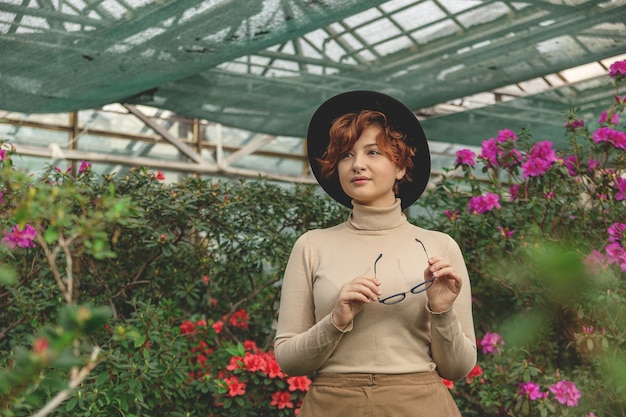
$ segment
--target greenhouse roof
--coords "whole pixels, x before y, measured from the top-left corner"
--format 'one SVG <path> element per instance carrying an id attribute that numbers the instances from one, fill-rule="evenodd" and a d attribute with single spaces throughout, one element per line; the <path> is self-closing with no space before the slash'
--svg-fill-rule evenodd
<path id="1" fill-rule="evenodd" d="M 605 74 L 611 59 L 626 52 L 626 0 L 388 0 L 176 0 L 0 0 L 0 110 L 25 113 L 57 113 L 99 108 L 111 103 L 149 106 L 258 133 L 303 138 L 310 117 L 321 101 L 344 90 L 373 89 L 393 95 L 411 107 L 423 121 L 429 140 L 477 146 L 499 129 L 537 128 L 541 134 L 562 137 L 563 115 L 573 106 L 590 115 L 609 105 L 615 90 Z M 572 66 L 581 69 L 575 74 L 567 74 Z"/>

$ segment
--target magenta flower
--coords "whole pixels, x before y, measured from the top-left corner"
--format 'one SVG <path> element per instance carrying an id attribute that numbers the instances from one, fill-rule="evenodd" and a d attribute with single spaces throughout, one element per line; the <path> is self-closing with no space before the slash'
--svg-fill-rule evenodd
<path id="1" fill-rule="evenodd" d="M 13 226 L 11 233 L 6 230 L 4 232 L 5 237 L 1 240 L 11 249 L 14 249 L 16 246 L 24 248 L 36 247 L 33 241 L 36 235 L 36 232 L 34 228 L 27 223 L 24 230 L 20 230 L 19 225 Z"/>
<path id="2" fill-rule="evenodd" d="M 580 119 L 572 119 L 567 122 L 564 126 L 567 130 L 574 132 L 576 129 L 584 127 L 584 121 Z"/>
<path id="3" fill-rule="evenodd" d="M 1 190 L 0 192 L 0 204 L 4 203 L 4 201 L 2 197 L 3 196 L 3 192 Z"/>
<path id="4" fill-rule="evenodd" d="M 498 143 L 511 142 L 515 142 L 519 139 L 518 138 L 514 132 L 508 129 L 504 129 L 499 131 L 496 140 Z"/>
<path id="5" fill-rule="evenodd" d="M 606 142 L 611 144 L 618 149 L 622 149 L 626 150 L 626 133 L 612 129 L 608 127 L 602 127 L 593 132 L 593 139 L 596 144 L 603 142 Z"/>
<path id="6" fill-rule="evenodd" d="M 602 124 L 606 123 L 606 122 L 608 118 L 608 113 L 607 111 L 603 111 L 600 116 L 598 120 L 598 124 Z"/>
<path id="7" fill-rule="evenodd" d="M 5 161 L 6 157 L 6 152 L 8 152 L 4 149 L 0 149 L 0 161 Z"/>
<path id="8" fill-rule="evenodd" d="M 574 383 L 566 380 L 562 380 L 549 387 L 550 391 L 552 392 L 559 403 L 567 405 L 569 407 L 573 407 L 578 405 L 578 401 L 581 396 L 580 392 L 577 388 Z"/>
<path id="9" fill-rule="evenodd" d="M 501 353 L 501 348 L 505 343 L 501 336 L 498 333 L 486 332 L 479 345 L 482 349 L 483 354 L 490 353 Z"/>
<path id="10" fill-rule="evenodd" d="M 622 242 L 626 243 L 626 223 L 616 222 L 609 226 L 607 230 L 609 234 L 609 240 L 612 242 L 622 243 Z"/>
<path id="11" fill-rule="evenodd" d="M 545 174 L 550 168 L 554 164 L 549 162 L 542 159 L 536 158 L 530 158 L 522 163 L 523 178 L 534 177 L 539 177 Z"/>
<path id="12" fill-rule="evenodd" d="M 518 184 L 514 184 L 509 187 L 509 190 L 511 201 L 513 201 L 519 198 L 519 189 L 520 185 Z"/>
<path id="13" fill-rule="evenodd" d="M 605 248 L 608 261 L 611 264 L 615 263 L 624 271 L 626 271 L 626 223 L 614 222 L 607 230 L 609 234 L 609 243 Z"/>
<path id="14" fill-rule="evenodd" d="M 531 382 L 523 382 L 519 384 L 519 395 L 528 397 L 530 400 L 534 401 L 538 399 L 546 398 L 547 393 L 542 393 L 538 384 Z"/>
<path id="15" fill-rule="evenodd" d="M 608 261 L 605 255 L 599 251 L 593 250 L 583 261 L 583 263 L 587 268 L 588 271 L 592 273 L 598 273 L 608 265 Z"/>
<path id="16" fill-rule="evenodd" d="M 485 160 L 488 167 L 494 167 L 494 168 L 498 166 L 497 160 L 498 152 L 498 148 L 496 140 L 497 139 L 491 138 L 482 142 L 481 151 L 480 157 Z"/>
<path id="17" fill-rule="evenodd" d="M 91 163 L 84 160 L 83 160 L 80 165 L 78 172 L 78 173 L 82 173 L 83 171 L 87 172 L 87 171 L 91 170 L 92 165 Z"/>
<path id="18" fill-rule="evenodd" d="M 503 228 L 502 226 L 498 226 L 497 228 L 503 238 L 507 239 L 511 237 L 515 232 L 514 230 L 511 230 L 507 227 Z"/>
<path id="19" fill-rule="evenodd" d="M 592 172 L 599 168 L 600 164 L 599 161 L 598 161 L 594 159 L 590 159 L 588 162 L 588 170 Z"/>
<path id="20" fill-rule="evenodd" d="M 475 161 L 474 159 L 476 155 L 474 152 L 469 149 L 463 149 L 456 152 L 456 159 L 455 164 L 456 166 L 461 165 L 467 165 L 473 167 L 475 166 Z"/>
<path id="21" fill-rule="evenodd" d="M 549 141 L 542 141 L 534 144 L 528 152 L 526 161 L 522 163 L 523 178 L 532 177 L 536 177 L 544 175 L 557 160 L 556 156 L 556 152 L 552 147 L 553 143 Z"/>
<path id="22" fill-rule="evenodd" d="M 453 213 L 449 210 L 445 210 L 444 213 L 449 220 L 453 222 L 457 219 L 459 218 L 459 214 L 457 210 L 456 209 Z"/>
<path id="23" fill-rule="evenodd" d="M 618 177 L 613 184 L 617 191 L 615 195 L 615 200 L 619 201 L 624 200 L 626 200 L 626 179 L 624 178 Z"/>
<path id="24" fill-rule="evenodd" d="M 566 168 L 570 176 L 576 176 L 576 168 L 578 164 L 578 160 L 576 156 L 574 155 L 570 155 L 564 159 L 563 160 L 563 164 Z"/>
<path id="25" fill-rule="evenodd" d="M 499 201 L 499 195 L 492 193 L 486 193 L 485 195 L 475 196 L 470 199 L 468 212 L 471 214 L 483 214 L 492 210 L 495 208 L 501 208 Z"/>
<path id="26" fill-rule="evenodd" d="M 613 115 L 612 113 L 610 124 L 617 125 L 619 124 L 619 113 L 614 113 Z"/>
<path id="27" fill-rule="evenodd" d="M 625 78 L 626 78 L 626 60 L 622 60 L 624 61 L 618 61 L 612 64 L 609 68 L 609 76 L 616 79 L 617 80 L 621 80 Z"/>

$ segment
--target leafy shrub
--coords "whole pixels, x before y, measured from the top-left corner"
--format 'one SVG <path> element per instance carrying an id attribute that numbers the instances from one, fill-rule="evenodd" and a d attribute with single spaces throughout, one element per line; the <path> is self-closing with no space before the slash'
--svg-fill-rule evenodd
<path id="1" fill-rule="evenodd" d="M 177 184 L 165 184 L 163 174 L 136 167 L 126 174 L 97 177 L 85 161 L 76 172 L 51 166 L 38 178 L 23 175 L 13 165 L 15 150 L 6 142 L 0 143 L 0 320 L 0 415 L 145 416 L 294 416 L 310 383 L 309 377 L 291 378 L 278 370 L 271 351 L 282 276 L 294 239 L 308 229 L 331 226 L 346 219 L 347 211 L 309 186 L 285 187 L 265 181 L 216 182 L 190 177 Z M 625 302 L 626 238 L 626 135 L 618 127 L 626 100 L 618 96 L 594 127 L 570 114 L 564 125 L 571 147 L 557 152 L 548 141 L 532 139 L 530 132 L 502 131 L 484 142 L 480 156 L 466 150 L 459 152 L 456 166 L 419 200 L 420 213 L 412 222 L 452 234 L 464 251 L 473 285 L 475 322 L 479 341 L 479 363 L 464 381 L 446 381 L 464 416 L 622 416 L 626 414 Z M 626 76 L 623 62 L 611 65 L 610 74 L 620 85 Z"/>

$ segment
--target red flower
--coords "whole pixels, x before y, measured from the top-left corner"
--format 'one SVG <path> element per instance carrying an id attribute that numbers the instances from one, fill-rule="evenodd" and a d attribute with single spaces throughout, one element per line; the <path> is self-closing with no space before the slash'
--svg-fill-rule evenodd
<path id="1" fill-rule="evenodd" d="M 245 350 L 250 352 L 257 353 L 259 350 L 254 341 L 250 340 L 246 340 L 243 344 Z"/>
<path id="2" fill-rule="evenodd" d="M 483 370 L 478 364 L 474 366 L 474 367 L 469 373 L 466 378 L 466 382 L 469 384 L 475 378 L 483 374 Z"/>
<path id="3" fill-rule="evenodd" d="M 42 354 L 47 353 L 47 352 L 49 348 L 49 342 L 46 338 L 40 337 L 33 342 L 32 351 L 37 354 Z"/>
<path id="4" fill-rule="evenodd" d="M 220 322 L 215 322 L 212 326 L 216 334 L 220 334 L 222 330 L 223 326 L 223 322 L 219 321 Z"/>
<path id="5" fill-rule="evenodd" d="M 244 395 L 246 388 L 246 384 L 239 381 L 239 380 L 236 376 L 232 376 L 232 377 L 224 379 L 225 384 L 228 389 L 228 396 L 233 397 L 240 395 Z"/>
<path id="6" fill-rule="evenodd" d="M 154 177 L 158 180 L 165 180 L 165 178 L 164 174 L 160 171 L 158 171 L 157 175 Z"/>
<path id="7" fill-rule="evenodd" d="M 264 372 L 267 368 L 265 358 L 261 355 L 251 354 L 247 352 L 243 359 L 246 369 L 250 372 L 256 372 L 260 371 Z"/>
<path id="8" fill-rule="evenodd" d="M 234 370 L 240 369 L 244 367 L 243 359 L 239 356 L 235 356 L 231 357 L 229 365 L 226 368 L 226 370 L 231 371 L 236 371 Z"/>
<path id="9" fill-rule="evenodd" d="M 442 381 L 445 386 L 449 389 L 453 389 L 454 387 L 454 383 L 453 381 L 442 378 L 441 379 Z"/>
<path id="10" fill-rule="evenodd" d="M 245 329 L 248 329 L 248 323 L 249 317 L 247 312 L 243 309 L 237 311 L 231 316 L 230 320 L 230 324 L 234 327 Z"/>
<path id="11" fill-rule="evenodd" d="M 202 276 L 202 278 L 201 279 L 204 284 L 208 285 L 210 281 L 210 277 L 208 276 Z"/>
<path id="12" fill-rule="evenodd" d="M 279 378 L 281 379 L 285 377 L 277 362 L 272 352 L 268 352 L 265 354 L 266 360 L 266 374 L 271 378 Z"/>
<path id="13" fill-rule="evenodd" d="M 190 321 L 184 321 L 180 326 L 180 334 L 185 335 L 191 335 L 195 334 L 195 325 Z"/>
<path id="14" fill-rule="evenodd" d="M 270 405 L 275 406 L 279 409 L 291 408 L 295 407 L 291 401 L 291 394 L 286 391 L 278 391 L 271 395 L 273 396 Z"/>
<path id="15" fill-rule="evenodd" d="M 298 390 L 300 391 L 307 392 L 312 382 L 308 377 L 304 376 L 298 376 L 294 377 L 290 377 L 286 379 L 289 385 L 289 391 L 294 391 Z"/>

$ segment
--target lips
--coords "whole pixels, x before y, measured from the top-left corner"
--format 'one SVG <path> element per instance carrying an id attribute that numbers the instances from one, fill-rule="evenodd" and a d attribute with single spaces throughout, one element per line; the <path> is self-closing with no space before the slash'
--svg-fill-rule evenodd
<path id="1" fill-rule="evenodd" d="M 368 177 L 362 176 L 356 176 L 351 179 L 351 181 L 352 183 L 357 184 L 362 184 L 370 180 Z"/>

